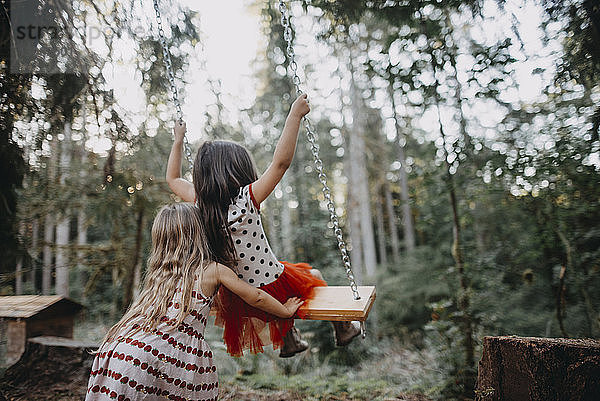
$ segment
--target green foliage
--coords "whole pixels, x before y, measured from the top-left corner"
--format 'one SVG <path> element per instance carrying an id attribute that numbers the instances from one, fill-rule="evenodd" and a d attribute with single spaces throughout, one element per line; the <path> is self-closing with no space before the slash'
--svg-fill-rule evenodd
<path id="1" fill-rule="evenodd" d="M 471 389 L 465 388 L 464 384 L 469 376 L 476 375 L 476 369 L 472 366 L 465 364 L 463 347 L 464 335 L 459 328 L 460 312 L 451 310 L 451 304 L 440 302 L 431 305 L 435 314 L 439 316 L 439 320 L 434 320 L 425 325 L 425 335 L 424 346 L 435 353 L 441 374 L 436 384 L 428 389 L 428 394 L 438 400 L 456 400 L 463 399 L 465 393 L 470 393 Z"/>
<path id="2" fill-rule="evenodd" d="M 420 246 L 412 254 L 403 256 L 397 264 L 389 267 L 382 273 L 377 285 L 378 299 L 376 306 L 376 311 L 379 322 L 378 329 L 378 335 L 402 338 L 413 337 L 418 339 L 423 335 L 417 335 L 432 318 L 432 313 L 429 305 L 447 298 L 451 293 L 447 280 L 447 270 L 451 260 L 440 251 L 426 246 Z"/>
<path id="3" fill-rule="evenodd" d="M 27 166 L 23 159 L 23 152 L 14 139 L 15 122 L 28 118 L 35 108 L 30 99 L 29 90 L 31 83 L 31 77 L 24 74 L 10 74 L 10 41 L 7 32 L 10 5 L 3 5 L 3 12 L 0 17 L 0 22 L 2 26 L 3 37 L 0 41 L 0 166 L 1 175 L 0 183 L 0 273 L 12 272 L 17 259 L 23 252 L 21 242 L 17 234 L 17 211 L 18 195 L 17 191 L 21 188 L 24 176 L 27 171 Z M 0 292 L 8 292 L 0 288 Z M 4 283 L 0 282 L 2 288 Z"/>
<path id="4" fill-rule="evenodd" d="M 19 250 L 21 247 L 17 232 L 17 217 L 16 213 L 17 203 L 17 191 L 21 186 L 25 171 L 25 167 L 22 156 L 22 150 L 10 138 L 9 132 L 3 129 L 0 133 L 0 169 L 3 173 L 0 178 L 0 255 L 3 255 L 0 265 L 0 272 L 11 271 L 16 260 L 17 256 L 21 254 Z M 1 121 L 3 127 L 5 126 Z"/>

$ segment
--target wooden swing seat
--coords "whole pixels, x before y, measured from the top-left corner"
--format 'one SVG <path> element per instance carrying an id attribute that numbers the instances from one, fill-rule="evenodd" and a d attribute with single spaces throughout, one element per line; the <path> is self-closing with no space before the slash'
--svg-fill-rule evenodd
<path id="1" fill-rule="evenodd" d="M 342 321 L 365 321 L 373 304 L 376 297 L 376 291 L 375 286 L 357 286 L 361 299 L 355 300 L 350 286 L 328 286 L 326 287 L 315 287 L 315 297 L 300 308 L 301 312 L 306 314 L 306 319 L 313 320 Z"/>

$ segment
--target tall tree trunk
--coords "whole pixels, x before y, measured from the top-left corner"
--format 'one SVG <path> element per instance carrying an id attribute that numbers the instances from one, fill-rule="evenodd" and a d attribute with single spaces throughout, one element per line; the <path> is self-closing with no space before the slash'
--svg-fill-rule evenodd
<path id="1" fill-rule="evenodd" d="M 67 214 L 64 211 L 61 215 L 56 227 L 56 258 L 55 262 L 56 266 L 55 268 L 56 274 L 56 294 L 65 296 L 66 298 L 69 294 L 69 263 L 68 250 L 70 227 L 70 220 Z"/>
<path id="2" fill-rule="evenodd" d="M 395 129 L 398 147 L 398 160 L 400 163 L 399 175 L 400 174 L 401 193 L 403 221 L 404 240 L 407 253 L 414 250 L 416 242 L 415 237 L 415 233 L 410 203 L 410 199 L 408 185 L 408 175 L 406 169 L 407 165 L 405 152 L 406 140 L 400 124 L 400 117 L 397 112 L 396 107 L 395 96 L 393 86 L 393 78 L 388 83 L 388 92 L 391 102 Z"/>
<path id="3" fill-rule="evenodd" d="M 364 268 L 363 253 L 360 229 L 360 217 L 357 203 L 357 199 L 353 190 L 353 186 L 352 173 L 346 173 L 349 178 L 347 196 L 347 208 L 346 206 L 347 219 L 349 223 L 350 254 L 353 272 L 357 282 L 362 282 Z M 352 170 L 352 166 L 349 166 L 348 170 Z"/>
<path id="4" fill-rule="evenodd" d="M 386 237 L 384 219 L 383 206 L 383 202 L 380 192 L 377 197 L 376 208 L 376 215 L 378 244 L 380 259 L 380 263 L 387 267 L 388 262 L 387 258 L 386 241 Z"/>
<path id="5" fill-rule="evenodd" d="M 373 221 L 370 204 L 370 193 L 366 157 L 366 148 L 363 136 L 363 132 L 366 128 L 365 123 L 362 117 L 363 113 L 360 106 L 364 106 L 360 91 L 355 80 L 356 76 L 351 58 L 349 65 L 351 74 L 351 91 L 353 118 L 349 147 L 350 149 L 351 169 L 353 178 L 352 192 L 356 196 L 360 218 L 360 228 L 365 272 L 367 277 L 374 277 L 376 272 L 376 249 L 373 226 Z"/>
<path id="6" fill-rule="evenodd" d="M 363 251 L 361 242 L 360 223 L 360 217 L 359 213 L 358 202 L 355 191 L 353 189 L 356 185 L 355 180 L 356 180 L 349 146 L 347 146 L 348 151 L 344 155 L 344 173 L 347 178 L 346 213 L 348 223 L 349 241 L 349 251 L 354 275 L 357 281 L 361 282 L 363 277 L 364 268 Z"/>
<path id="7" fill-rule="evenodd" d="M 52 286 L 53 255 L 52 250 L 52 245 L 54 241 L 55 230 L 54 219 L 52 215 L 49 213 L 45 215 L 44 230 L 43 260 L 42 275 L 42 293 L 45 295 L 50 295 Z"/>
<path id="8" fill-rule="evenodd" d="M 311 207 L 310 200 L 305 184 L 306 175 L 303 164 L 299 160 L 306 160 L 304 157 L 304 146 L 297 146 L 296 155 L 295 157 L 296 161 L 292 163 L 291 170 L 286 174 L 290 174 L 287 178 L 286 182 L 290 183 L 292 190 L 289 194 L 284 191 L 284 196 L 291 201 L 295 201 L 298 206 L 294 209 L 289 210 L 291 215 L 292 221 L 303 222 L 307 222 L 307 217 L 310 213 L 309 207 Z M 310 239 L 308 235 L 304 235 L 296 229 L 293 236 L 296 247 L 293 251 L 297 260 L 308 261 L 313 260 L 314 254 L 310 245 Z M 284 208 L 290 209 L 288 203 Z M 301 227 L 300 225 L 294 224 L 295 227 Z"/>
<path id="9" fill-rule="evenodd" d="M 355 166 L 353 159 L 353 151 L 350 145 L 352 141 L 349 124 L 344 113 L 342 113 L 342 127 L 340 127 L 343 134 L 345 150 L 343 160 L 343 166 L 344 176 L 347 177 L 346 190 L 346 214 L 348 237 L 347 241 L 353 273 L 356 280 L 361 283 L 364 271 L 363 252 L 361 241 L 360 220 L 358 201 L 355 190 L 356 182 Z M 336 71 L 341 83 L 344 78 L 341 67 L 342 65 L 341 60 L 345 59 L 345 56 L 340 56 L 340 50 L 334 46 L 334 54 L 340 62 Z M 339 90 L 339 100 L 342 107 L 348 106 L 342 89 Z"/>
<path id="10" fill-rule="evenodd" d="M 124 223 L 118 215 L 114 215 L 112 219 L 112 231 L 110 237 L 110 246 L 113 251 L 111 262 L 108 267 L 111 271 L 112 291 L 119 291 L 122 295 L 125 291 L 125 287 L 122 286 L 123 280 L 132 274 L 131 259 L 131 249 L 125 245 L 122 233 L 122 228 Z M 124 296 L 118 297 L 116 296 L 111 299 L 111 306 L 109 312 L 109 321 L 116 321 L 121 313 L 125 306 L 121 305 Z"/>
<path id="11" fill-rule="evenodd" d="M 42 293 L 45 295 L 50 295 L 52 291 L 52 283 L 54 264 L 54 250 L 55 232 L 56 228 L 55 223 L 54 206 L 51 210 L 47 210 L 44 219 L 44 232 L 43 255 L 42 278 Z M 55 134 L 50 141 L 50 154 L 47 160 L 47 180 L 49 185 L 56 185 L 58 157 L 58 142 Z M 50 201 L 48 192 L 45 197 Z"/>
<path id="12" fill-rule="evenodd" d="M 572 248 L 570 242 L 567 237 L 561 229 L 561 225 L 559 222 L 554 229 L 565 249 L 565 262 L 561 268 L 559 276 L 559 287 L 557 291 L 556 302 L 556 313 L 561 333 L 563 337 L 569 337 L 564 326 L 564 320 L 566 316 L 565 295 L 566 291 L 565 278 L 567 270 L 571 271 L 572 263 Z"/>
<path id="13" fill-rule="evenodd" d="M 396 222 L 396 216 L 394 207 L 393 203 L 393 199 L 389 183 L 385 182 L 383 188 L 388 218 L 388 222 L 392 249 L 393 263 L 398 263 L 400 259 L 400 248 L 398 234 L 398 230 Z"/>
<path id="14" fill-rule="evenodd" d="M 23 242 L 25 227 L 23 222 L 18 222 L 19 226 L 18 231 L 19 235 L 18 240 L 21 244 L 22 252 L 19 252 L 16 263 L 15 272 L 15 295 L 23 295 L 23 273 L 22 271 L 23 267 L 24 255 L 25 247 Z"/>
<path id="15" fill-rule="evenodd" d="M 84 289 L 86 280 L 85 275 L 85 268 L 86 252 L 82 250 L 87 244 L 87 229 L 85 207 L 83 204 L 78 211 L 77 220 L 77 245 L 78 249 L 76 257 L 77 259 L 77 276 L 76 281 L 79 288 Z M 83 299 L 84 293 L 82 290 L 81 295 Z"/>
<path id="16" fill-rule="evenodd" d="M 143 228 L 145 225 L 145 218 L 143 215 L 142 221 L 140 225 L 142 229 L 140 232 L 141 236 L 139 238 L 139 249 L 137 239 L 136 237 L 136 257 L 134 273 L 133 278 L 133 291 L 132 300 L 136 299 L 139 295 L 141 291 L 142 273 L 143 258 L 142 257 L 142 246 L 141 248 L 143 237 Z"/>
<path id="17" fill-rule="evenodd" d="M 113 297 L 113 298 L 109 312 L 109 321 L 116 321 L 119 313 L 119 297 Z M 119 276 L 119 267 L 115 266 L 112 266 L 111 275 L 112 286 L 115 290 L 118 288 L 120 283 Z"/>
<path id="18" fill-rule="evenodd" d="M 15 295 L 22 295 L 23 293 L 23 279 L 22 275 L 23 275 L 22 271 L 23 265 L 23 258 L 22 256 L 18 256 L 15 269 Z"/>
<path id="19" fill-rule="evenodd" d="M 30 281 L 33 293 L 35 294 L 37 293 L 36 284 L 36 277 L 37 267 L 39 255 L 39 220 L 35 217 L 32 222 L 32 227 L 31 250 L 31 261 L 30 274 L 29 281 Z"/>
<path id="20" fill-rule="evenodd" d="M 473 216 L 473 228 L 475 240 L 476 247 L 478 254 L 483 254 L 487 251 L 486 238 L 486 233 L 483 222 L 485 215 L 479 210 L 481 209 L 485 210 L 485 204 L 482 208 L 479 203 L 475 203 L 475 207 L 472 214 Z"/>
<path id="21" fill-rule="evenodd" d="M 471 392 L 475 384 L 475 373 L 471 371 L 475 365 L 473 330 L 473 322 L 469 311 L 470 303 L 469 291 L 464 266 L 464 260 L 462 252 L 461 231 L 460 222 L 454 177 L 450 169 L 451 165 L 448 161 L 447 146 L 448 144 L 442 121 L 439 100 L 437 75 L 434 65 L 435 89 L 434 98 L 436 106 L 440 133 L 443 140 L 443 146 L 446 171 L 446 182 L 449 195 L 452 213 L 453 235 L 452 254 L 457 270 L 460 290 L 458 295 L 457 306 L 462 313 L 461 322 L 461 326 L 464 338 L 463 343 L 465 354 L 465 364 L 467 368 L 464 378 L 464 386 L 466 391 Z M 435 55 L 432 54 L 432 60 L 435 60 Z"/>
<path id="22" fill-rule="evenodd" d="M 287 260 L 296 260 L 293 237 L 291 209 L 289 207 L 289 203 L 291 195 L 285 190 L 288 185 L 288 180 L 285 176 L 281 181 L 282 197 L 282 206 L 280 211 L 283 257 Z"/>
<path id="23" fill-rule="evenodd" d="M 70 219 L 67 210 L 63 210 L 59 215 L 56 232 L 56 294 L 69 297 L 69 264 L 68 251 L 67 247 L 69 243 L 70 225 Z M 67 121 L 64 127 L 64 139 L 62 142 L 62 146 L 60 160 L 60 182 L 61 188 L 66 188 L 66 180 L 71 162 L 71 122 Z"/>
<path id="24" fill-rule="evenodd" d="M 135 284 L 141 280 L 141 255 L 143 235 L 144 217 L 144 209 L 142 208 L 137 212 L 136 223 L 136 232 L 134 252 L 130 274 L 124 273 L 123 292 L 123 296 L 122 309 L 125 310 L 129 307 L 134 297 L 136 290 Z M 140 277 L 136 281 L 136 274 Z"/>
<path id="25" fill-rule="evenodd" d="M 85 195 L 83 195 L 77 213 L 77 244 L 78 250 L 76 254 L 77 263 L 76 272 L 76 277 L 75 281 L 79 289 L 81 289 L 80 296 L 83 301 L 85 298 L 85 292 L 83 290 L 87 281 L 86 272 L 86 258 L 87 254 L 83 249 L 87 244 L 87 221 L 86 209 L 87 199 Z M 83 105 L 81 109 L 82 127 L 80 132 L 83 139 L 84 139 L 82 145 L 78 147 L 80 154 L 80 162 L 82 167 L 86 165 L 88 160 L 85 145 L 85 140 L 87 137 L 86 128 L 87 112 L 84 99 L 82 102 Z M 84 182 L 86 175 L 86 168 L 80 168 L 79 175 Z"/>

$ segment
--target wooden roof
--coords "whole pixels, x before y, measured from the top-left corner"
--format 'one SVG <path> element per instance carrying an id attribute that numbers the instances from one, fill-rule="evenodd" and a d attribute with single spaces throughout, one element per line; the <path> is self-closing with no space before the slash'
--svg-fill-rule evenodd
<path id="1" fill-rule="evenodd" d="M 58 304 L 64 304 L 75 313 L 81 309 L 82 305 L 66 298 L 60 295 L 47 296 L 39 295 L 25 295 L 21 296 L 0 296 L 0 318 L 29 318 L 41 312 L 46 309 Z"/>

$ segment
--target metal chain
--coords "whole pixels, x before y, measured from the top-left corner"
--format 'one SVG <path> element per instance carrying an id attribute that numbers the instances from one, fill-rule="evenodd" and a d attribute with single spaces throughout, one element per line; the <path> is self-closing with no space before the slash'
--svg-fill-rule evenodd
<path id="1" fill-rule="evenodd" d="M 326 200 L 331 222 L 333 226 L 333 230 L 338 242 L 338 247 L 341 253 L 342 260 L 351 289 L 355 300 L 359 300 L 360 296 L 356 282 L 353 274 L 348 251 L 340 226 L 334 203 L 332 199 L 331 191 L 327 183 L 327 178 L 323 167 L 323 163 L 319 156 L 319 146 L 316 142 L 316 134 L 312 127 L 308 118 L 304 116 L 303 120 L 314 161 L 315 168 L 318 174 L 318 178 L 322 185 L 322 191 Z M 279 10 L 281 14 L 281 23 L 284 29 L 284 38 L 287 43 L 287 47 L 286 51 L 289 61 L 289 66 L 292 73 L 292 82 L 295 87 L 297 94 L 303 93 L 300 87 L 301 80 L 298 74 L 298 65 L 295 59 L 295 52 L 293 46 L 293 36 L 289 13 L 284 0 L 279 0 Z"/>
<path id="2" fill-rule="evenodd" d="M 163 57 L 165 64 L 172 98 L 176 111 L 177 122 L 183 123 L 183 115 L 180 101 L 179 100 L 171 58 L 162 24 L 162 19 L 159 7 L 159 0 L 153 0 L 153 3 L 156 16 L 159 38 L 162 49 Z M 187 162 L 189 170 L 191 171 L 193 167 L 193 159 L 190 145 L 186 136 L 184 134 L 184 155 Z"/>

